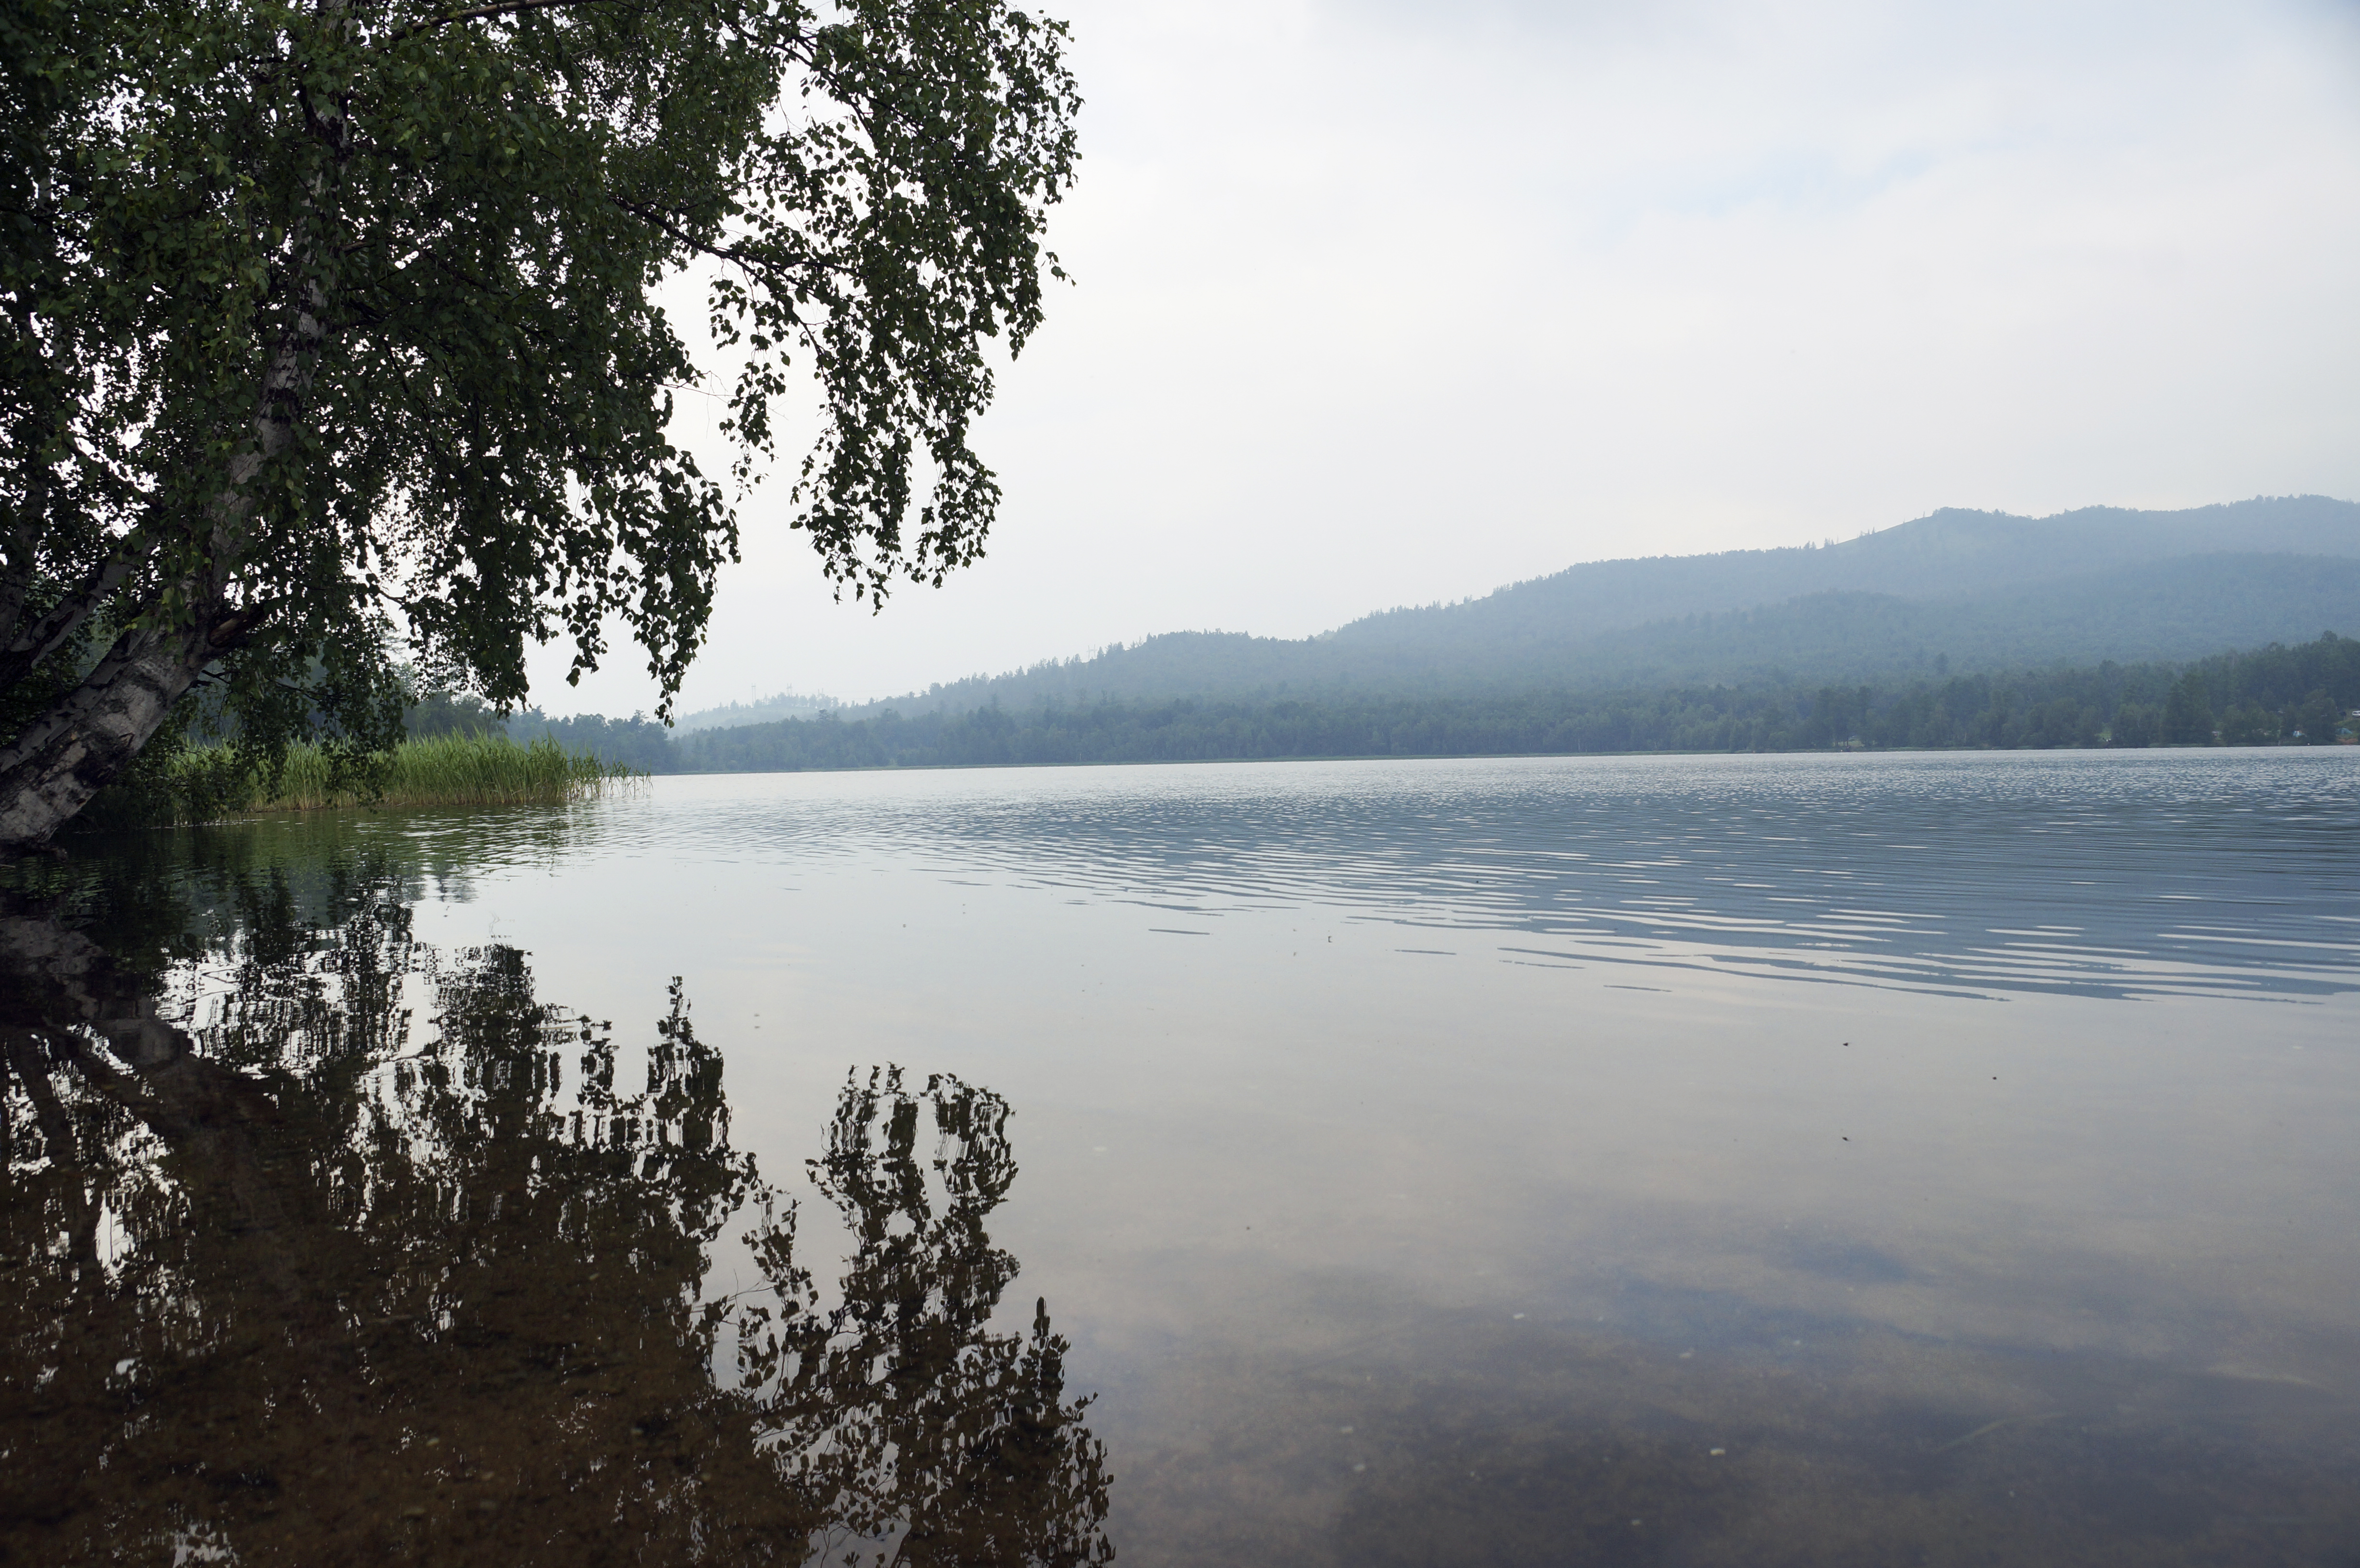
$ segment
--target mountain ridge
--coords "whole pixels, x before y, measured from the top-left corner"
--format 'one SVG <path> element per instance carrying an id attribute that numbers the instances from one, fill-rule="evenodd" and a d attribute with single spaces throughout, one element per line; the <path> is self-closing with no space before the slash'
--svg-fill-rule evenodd
<path id="1" fill-rule="evenodd" d="M 847 714 L 1051 702 L 1379 691 L 1434 695 L 1504 690 L 1508 684 L 1580 686 L 1635 679 L 1728 680 L 1759 675 L 1776 658 L 1786 674 L 1843 678 L 1906 672 L 1918 654 L 1971 663 L 2198 658 L 2228 648 L 2310 637 L 2324 626 L 2360 624 L 2360 505 L 2324 496 L 2287 495 L 2162 512 L 2093 506 L 2039 518 L 1950 507 L 1837 544 L 1590 561 L 1453 604 L 1390 608 L 1300 640 L 1218 632 L 1179 632 L 998 675 L 979 675 L 838 710 Z M 1699 617 L 1752 615 L 1779 634 L 1748 646 Z M 1833 611 L 1815 656 L 1793 626 L 1817 611 Z M 1878 596 L 1884 605 L 1841 604 L 1830 595 Z M 1684 652 L 1675 646 L 1683 628 L 1706 639 Z M 1870 659 L 1858 645 L 1866 639 L 1884 650 Z"/>

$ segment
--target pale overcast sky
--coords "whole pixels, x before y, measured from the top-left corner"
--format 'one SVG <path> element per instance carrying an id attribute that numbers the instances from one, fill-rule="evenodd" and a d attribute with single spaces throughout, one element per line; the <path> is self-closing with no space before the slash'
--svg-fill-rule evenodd
<path id="1" fill-rule="evenodd" d="M 1002 387 L 978 442 L 1007 492 L 988 559 L 939 591 L 905 587 L 880 617 L 830 601 L 776 483 L 744 506 L 746 563 L 729 575 L 683 711 L 788 687 L 864 699 L 1185 627 L 1302 636 L 1388 605 L 1465 597 L 1586 560 L 1842 539 L 1950 505 L 2040 514 L 2092 504 L 2169 507 L 2274 493 L 2360 496 L 2360 12 L 2354 0 L 1994 4 L 1546 4 L 1539 0 L 1058 0 L 1085 96 L 1081 183 L 1055 216 L 1051 241 L 1077 278 Z M 554 647 L 535 662 L 535 698 L 552 713 L 652 707 L 642 656 L 625 645 L 575 691 Z M 700 446 L 712 416 L 693 406 L 683 429 Z"/>

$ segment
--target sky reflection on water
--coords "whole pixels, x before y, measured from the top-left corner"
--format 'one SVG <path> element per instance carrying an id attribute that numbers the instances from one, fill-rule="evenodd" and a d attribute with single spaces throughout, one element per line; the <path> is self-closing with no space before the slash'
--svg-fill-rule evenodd
<path id="1" fill-rule="evenodd" d="M 837 776 L 663 781 L 661 849 L 681 858 L 770 858 L 784 864 L 890 858 L 1207 920 L 1242 910 L 1312 907 L 1471 942 L 1501 934 L 1547 940 L 1546 948 L 1487 944 L 1512 956 L 1646 966 L 1715 966 L 1762 976 L 1998 994 L 2316 996 L 2360 983 L 2360 914 L 2351 907 L 2351 839 L 2360 818 L 2354 757 L 2336 750 L 2262 752 L 1596 759 L 935 773 L 845 786 Z M 626 854 L 637 813 L 627 805 L 600 841 Z"/>
<path id="2" fill-rule="evenodd" d="M 228 939 L 161 965 L 164 1013 L 190 1023 L 246 1006 L 255 872 L 298 914 L 332 908 L 356 865 L 380 866 L 422 962 L 386 966 L 384 1008 L 449 1017 L 437 976 L 467 953 L 509 953 L 573 1018 L 650 1018 L 673 975 L 695 1001 L 694 1037 L 727 1072 L 730 1140 L 776 1182 L 841 1122 L 847 1072 L 891 1062 L 993 1097 L 1024 1179 L 991 1206 L 988 1253 L 1023 1265 L 963 1331 L 974 1344 L 1027 1344 L 1036 1299 L 1055 1308 L 1065 1402 L 1092 1393 L 1107 1535 L 1128 1563 L 2344 1562 L 2360 1543 L 2360 1266 L 2355 1259 L 2359 768 L 2349 753 L 1525 761 L 671 779 L 590 811 L 289 820 L 148 846 L 243 870 L 178 877 L 196 924 Z M 794 1254 L 823 1279 L 901 1232 L 801 1192 Z M 711 1232 L 698 1300 L 731 1299 L 767 1277 L 743 1222 Z M 294 943 L 331 989 L 358 983 L 331 943 Z M 353 1041 L 379 1089 L 406 1051 Z"/>
<path id="3" fill-rule="evenodd" d="M 185 879 L 224 897 L 207 912 L 150 887 L 73 886 L 39 866 L 0 904 L 0 1065 L 8 1091 L 0 1224 L 0 1562 L 847 1563 L 1094 1564 L 1108 1560 L 1103 1452 L 1064 1392 L 1064 1345 L 1041 1302 L 1026 1332 L 991 1326 L 1019 1263 L 984 1228 L 1016 1177 L 1003 1100 L 953 1079 L 876 1069 L 844 1084 L 809 1176 L 854 1243 L 829 1285 L 796 1255 L 798 1204 L 731 1141 L 723 1060 L 697 1036 L 679 982 L 642 1049 L 617 1051 L 613 1028 L 540 1000 L 524 953 L 499 943 L 443 953 L 414 941 L 409 909 L 375 856 L 274 869 L 207 864 L 201 849 Z M 159 1007 L 158 958 L 216 961 L 205 1005 Z M 717 1293 L 713 1254 L 731 1243 L 755 1283 Z M 618 1058 L 643 1072 L 644 1087 L 617 1089 Z"/>

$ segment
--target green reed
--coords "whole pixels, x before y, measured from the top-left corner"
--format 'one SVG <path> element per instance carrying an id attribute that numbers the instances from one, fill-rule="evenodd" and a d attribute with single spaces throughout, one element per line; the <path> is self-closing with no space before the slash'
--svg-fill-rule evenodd
<path id="1" fill-rule="evenodd" d="M 246 812 L 327 809 L 357 805 L 385 807 L 562 804 L 590 799 L 640 775 L 631 768 L 568 751 L 547 736 L 524 746 L 504 735 L 451 735 L 405 741 L 358 777 L 339 778 L 332 757 L 321 748 L 305 745 L 290 746 L 276 786 L 258 773 L 241 768 L 227 746 L 194 746 L 168 758 L 156 783 L 170 804 L 148 814 L 180 823 Z"/>

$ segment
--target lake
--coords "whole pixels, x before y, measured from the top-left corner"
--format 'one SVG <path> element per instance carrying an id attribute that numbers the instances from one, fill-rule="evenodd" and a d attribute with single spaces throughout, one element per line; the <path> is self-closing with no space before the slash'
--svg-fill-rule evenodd
<path id="1" fill-rule="evenodd" d="M 2327 749 L 1528 759 L 666 778 L 572 811 L 313 814 L 96 844 L 8 874 L 6 1345 L 0 1356 L 0 1562 L 790 1562 L 1237 1563 L 2344 1563 L 2360 1554 L 2360 752 Z"/>

